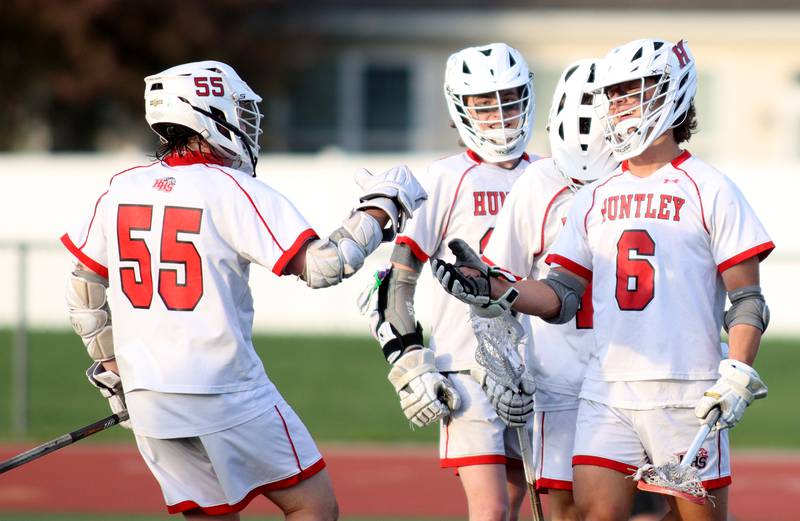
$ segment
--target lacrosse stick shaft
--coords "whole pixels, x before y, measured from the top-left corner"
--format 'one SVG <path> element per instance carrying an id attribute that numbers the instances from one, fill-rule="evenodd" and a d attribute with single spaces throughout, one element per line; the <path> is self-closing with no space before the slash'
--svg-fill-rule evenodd
<path id="1" fill-rule="evenodd" d="M 701 446 L 706 439 L 719 418 L 721 414 L 719 408 L 715 408 L 709 412 L 706 422 L 702 424 L 695 437 L 685 454 L 679 465 L 679 467 L 685 468 L 690 466 Z"/>
<path id="2" fill-rule="evenodd" d="M 123 411 L 118 414 L 114 414 L 88 425 L 54 439 L 20 454 L 0 463 L 0 474 L 1 474 L 51 453 L 59 449 L 72 444 L 82 439 L 107 429 L 129 419 L 128 411 Z"/>
<path id="3" fill-rule="evenodd" d="M 533 459 L 531 441 L 524 427 L 519 427 L 515 429 L 520 447 L 525 477 L 528 487 L 529 496 L 533 515 L 533 521 L 544 521 L 541 500 L 538 492 L 535 487 L 535 478 L 533 464 Z"/>

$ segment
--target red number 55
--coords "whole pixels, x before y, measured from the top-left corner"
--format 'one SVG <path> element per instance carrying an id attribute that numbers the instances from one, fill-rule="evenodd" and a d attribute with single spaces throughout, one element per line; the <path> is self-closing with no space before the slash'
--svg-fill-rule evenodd
<path id="1" fill-rule="evenodd" d="M 197 96 L 205 97 L 211 95 L 217 97 L 224 96 L 224 85 L 221 77 L 194 77 L 194 83 L 197 88 L 196 93 Z"/>
<path id="2" fill-rule="evenodd" d="M 178 233 L 191 234 L 199 234 L 201 225 L 202 209 L 177 207 L 166 207 L 161 235 L 161 263 L 180 264 L 184 266 L 185 279 L 182 284 L 178 282 L 178 270 L 174 268 L 158 268 L 158 293 L 167 308 L 171 310 L 190 311 L 196 307 L 203 294 L 203 278 L 201 258 L 193 242 L 178 240 Z M 135 308 L 150 308 L 154 291 L 151 269 L 151 254 L 144 239 L 131 237 L 131 231 L 138 230 L 147 231 L 151 229 L 153 207 L 148 205 L 120 205 L 118 208 L 117 231 L 120 261 L 131 261 L 137 263 L 139 276 L 138 281 L 134 267 L 120 267 L 121 289 Z"/>

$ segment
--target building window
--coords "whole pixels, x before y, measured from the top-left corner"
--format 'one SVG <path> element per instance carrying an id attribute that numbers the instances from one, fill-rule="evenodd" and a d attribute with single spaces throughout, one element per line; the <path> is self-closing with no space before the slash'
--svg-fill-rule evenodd
<path id="1" fill-rule="evenodd" d="M 362 149 L 370 151 L 389 151 L 406 150 L 408 146 L 411 121 L 410 91 L 411 74 L 407 66 L 390 66 L 368 65 L 363 70 L 363 133 Z"/>

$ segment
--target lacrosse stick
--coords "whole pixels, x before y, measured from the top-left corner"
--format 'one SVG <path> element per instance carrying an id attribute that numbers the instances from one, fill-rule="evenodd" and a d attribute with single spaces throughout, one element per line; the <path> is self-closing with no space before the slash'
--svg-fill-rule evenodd
<path id="1" fill-rule="evenodd" d="M 475 359 L 479 365 L 500 379 L 500 383 L 511 389 L 517 388 L 525 369 L 525 365 L 518 351 L 519 345 L 525 333 L 518 321 L 509 313 L 503 313 L 500 317 L 488 319 L 472 314 L 471 321 L 478 343 L 475 354 Z M 515 428 L 520 447 L 525 477 L 527 483 L 534 521 L 544 521 L 540 497 L 535 487 L 535 478 L 533 466 L 532 445 L 524 427 Z"/>
<path id="2" fill-rule="evenodd" d="M 129 419 L 128 412 L 124 410 L 119 413 L 107 417 L 50 441 L 29 450 L 0 463 L 0 474 L 1 474 L 51 453 L 59 449 L 72 444 L 82 439 L 107 429 L 116 425 Z"/>
<path id="3" fill-rule="evenodd" d="M 639 468 L 633 477 L 639 490 L 674 496 L 701 505 L 705 503 L 708 498 L 708 493 L 699 478 L 698 470 L 691 465 L 704 441 L 708 436 L 720 415 L 720 408 L 715 408 L 709 414 L 707 420 L 700 428 L 691 444 L 680 462 L 673 461 L 657 466 L 649 464 Z"/>

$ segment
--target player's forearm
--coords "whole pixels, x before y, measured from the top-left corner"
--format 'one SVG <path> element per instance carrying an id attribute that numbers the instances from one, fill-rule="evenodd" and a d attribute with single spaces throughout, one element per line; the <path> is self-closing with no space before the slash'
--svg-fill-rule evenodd
<path id="1" fill-rule="evenodd" d="M 381 228 L 384 228 L 389 221 L 390 220 L 388 214 L 382 210 L 377 208 L 366 208 L 365 212 L 371 216 L 377 221 Z"/>
<path id="2" fill-rule="evenodd" d="M 111 371 L 118 375 L 119 371 L 117 363 L 114 358 L 113 360 L 109 360 L 102 362 L 102 365 L 104 369 Z"/>
<path id="3" fill-rule="evenodd" d="M 547 285 L 538 280 L 528 279 L 513 283 L 497 278 L 491 279 L 492 291 L 492 298 L 499 298 L 510 286 L 514 286 L 519 292 L 519 296 L 512 306 L 512 309 L 528 315 L 538 316 L 542 318 L 552 318 L 558 315 L 561 307 L 561 302 L 555 292 Z"/>
<path id="4" fill-rule="evenodd" d="M 410 248 L 404 244 L 396 244 L 391 255 L 393 269 L 387 281 L 388 286 L 385 318 L 390 323 L 403 335 L 416 331 L 416 321 L 413 304 L 416 285 L 423 265 L 414 255 Z"/>
<path id="5" fill-rule="evenodd" d="M 758 328 L 745 324 L 739 324 L 732 327 L 729 332 L 729 358 L 743 362 L 751 366 L 753 366 L 760 344 L 762 333 Z"/>

